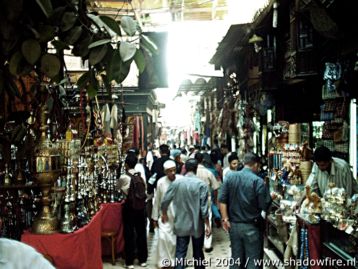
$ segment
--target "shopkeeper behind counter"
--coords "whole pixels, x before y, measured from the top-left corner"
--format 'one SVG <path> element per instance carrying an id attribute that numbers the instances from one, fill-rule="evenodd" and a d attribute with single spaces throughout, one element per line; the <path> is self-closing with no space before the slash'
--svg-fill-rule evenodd
<path id="1" fill-rule="evenodd" d="M 349 165 L 345 160 L 338 158 L 332 157 L 332 153 L 327 147 L 321 146 L 316 149 L 314 153 L 314 163 L 311 174 L 307 180 L 306 185 L 310 185 L 313 192 L 315 192 L 322 197 L 327 189 L 328 189 L 329 183 L 334 183 L 336 187 L 340 188 L 344 188 L 346 192 L 348 197 L 351 197 L 353 194 L 358 193 L 358 185 L 357 181 L 353 176 L 352 172 Z"/>

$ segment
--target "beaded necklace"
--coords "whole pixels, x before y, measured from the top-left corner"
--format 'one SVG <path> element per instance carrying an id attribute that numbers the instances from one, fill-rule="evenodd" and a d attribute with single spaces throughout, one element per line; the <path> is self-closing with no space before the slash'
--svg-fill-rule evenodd
<path id="1" fill-rule="evenodd" d="M 303 265 L 304 261 L 309 261 L 309 253 L 308 236 L 308 232 L 307 228 L 301 228 L 301 232 L 300 235 L 301 239 L 300 254 L 300 259 L 302 263 L 301 269 L 308 269 L 309 267 L 307 263 L 307 265 Z"/>

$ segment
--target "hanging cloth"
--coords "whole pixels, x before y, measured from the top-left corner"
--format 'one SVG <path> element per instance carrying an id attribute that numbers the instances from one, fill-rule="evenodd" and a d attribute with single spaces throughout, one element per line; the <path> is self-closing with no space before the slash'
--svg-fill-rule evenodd
<path id="1" fill-rule="evenodd" d="M 114 129 L 112 130 L 117 130 L 118 128 L 118 108 L 116 104 L 115 103 L 112 107 L 110 118 L 110 128 Z"/>
<path id="2" fill-rule="evenodd" d="M 109 106 L 110 105 L 106 104 L 102 107 L 101 114 L 101 116 L 103 124 L 103 129 L 105 136 L 110 137 L 111 137 L 110 125 L 111 115 L 110 111 Z"/>

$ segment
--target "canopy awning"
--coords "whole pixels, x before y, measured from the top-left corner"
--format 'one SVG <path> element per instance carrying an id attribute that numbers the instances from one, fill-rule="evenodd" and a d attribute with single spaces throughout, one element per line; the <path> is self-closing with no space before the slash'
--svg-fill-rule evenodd
<path id="1" fill-rule="evenodd" d="M 247 23 L 245 24 L 241 24 L 231 25 L 228 31 L 222 41 L 220 42 L 215 54 L 214 54 L 209 63 L 213 64 L 216 66 L 223 66 L 226 62 L 226 60 L 232 57 L 233 52 L 235 48 L 240 46 L 243 39 L 250 31 L 250 29 L 251 23 Z"/>

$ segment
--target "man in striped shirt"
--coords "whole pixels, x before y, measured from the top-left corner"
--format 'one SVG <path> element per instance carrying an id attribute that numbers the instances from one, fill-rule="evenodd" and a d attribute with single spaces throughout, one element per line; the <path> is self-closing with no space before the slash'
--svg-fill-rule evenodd
<path id="1" fill-rule="evenodd" d="M 340 188 L 344 188 L 346 192 L 348 197 L 351 197 L 353 194 L 358 193 L 358 185 L 357 181 L 353 176 L 352 172 L 348 163 L 342 159 L 333 157 L 331 151 L 327 147 L 321 146 L 316 149 L 314 153 L 314 159 L 315 163 L 313 166 L 311 174 L 307 180 L 306 184 L 311 186 L 312 191 L 316 192 L 322 197 L 328 188 L 329 183 L 334 183 L 336 187 Z"/>

